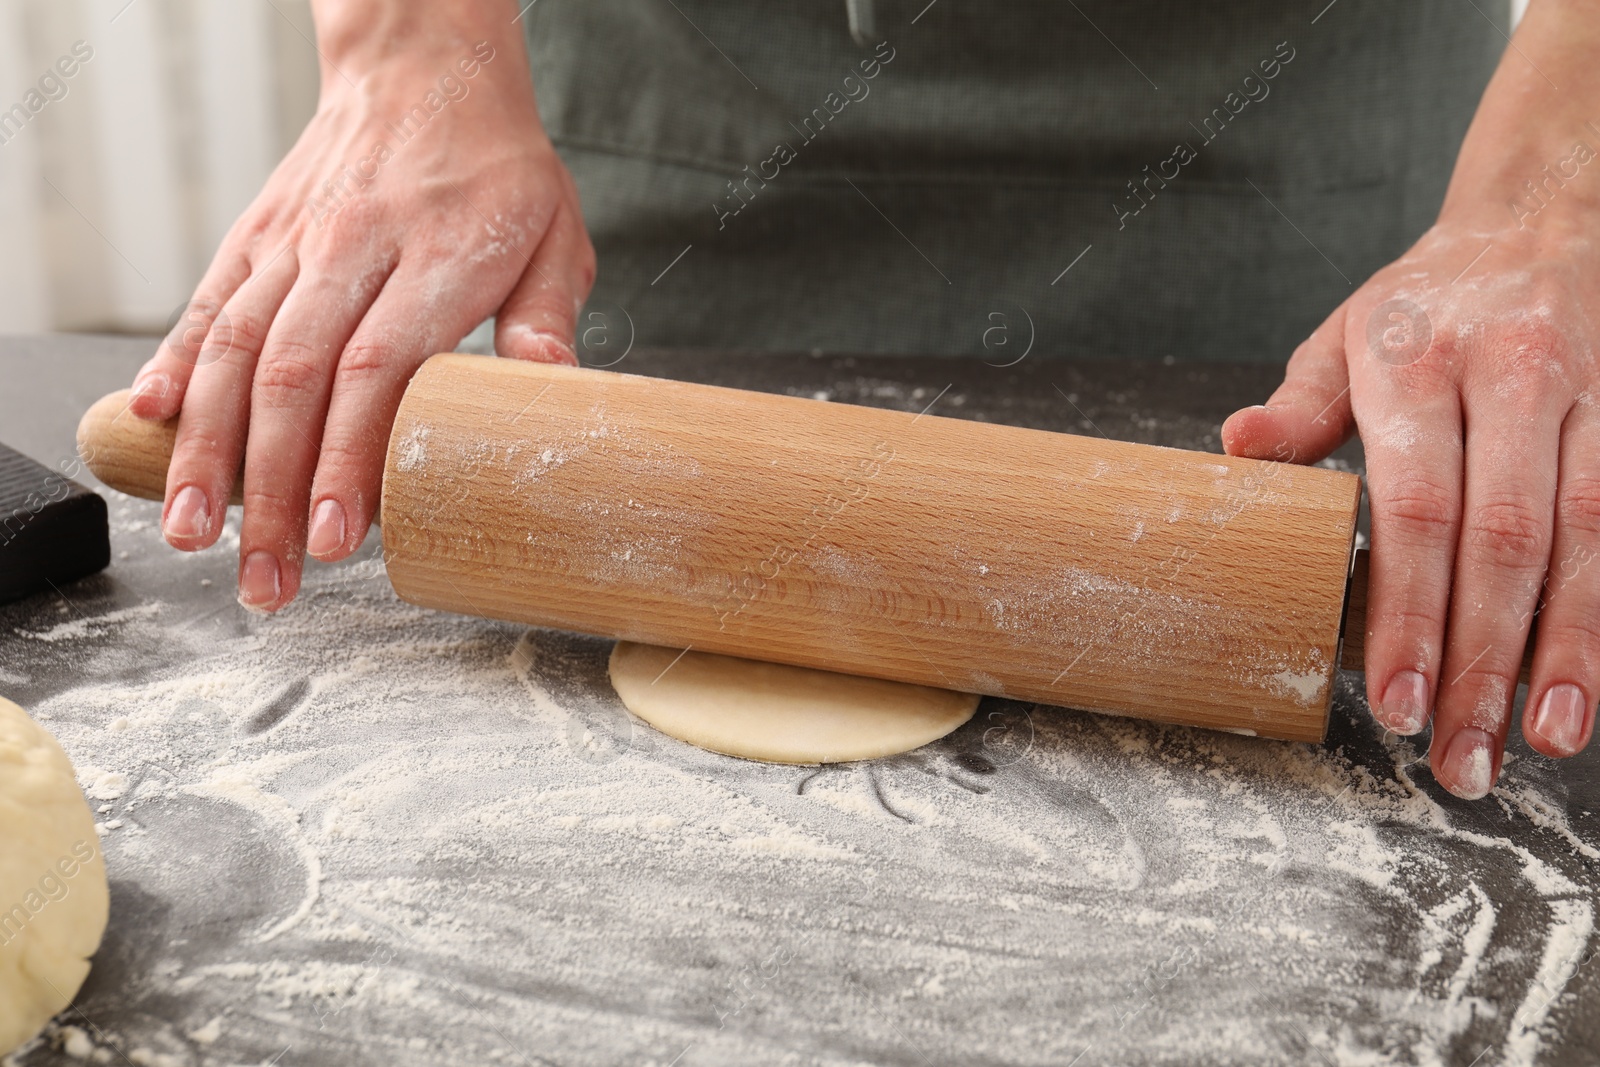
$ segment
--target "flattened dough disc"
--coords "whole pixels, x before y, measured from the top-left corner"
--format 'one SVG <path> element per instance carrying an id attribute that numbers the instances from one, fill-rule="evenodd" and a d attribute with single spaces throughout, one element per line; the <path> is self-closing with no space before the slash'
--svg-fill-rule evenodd
<path id="1" fill-rule="evenodd" d="M 981 698 L 973 694 L 720 655 L 619 641 L 610 657 L 608 674 L 626 708 L 666 734 L 711 751 L 760 761 L 802 764 L 846 762 L 903 753 L 941 738 L 971 719 Z"/>

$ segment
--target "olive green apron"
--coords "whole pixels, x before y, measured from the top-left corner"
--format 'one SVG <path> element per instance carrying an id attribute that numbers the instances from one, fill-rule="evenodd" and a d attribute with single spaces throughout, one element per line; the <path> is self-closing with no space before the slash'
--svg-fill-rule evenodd
<path id="1" fill-rule="evenodd" d="M 1110 0 L 979 2 L 961 0 L 792 0 L 780 4 L 701 0 L 539 0 L 523 16 L 542 118 L 578 182 L 600 269 L 590 308 L 624 310 L 638 345 L 986 355 L 1001 363 L 1023 353 L 1082 357 L 1281 360 L 1367 276 L 1403 252 L 1433 221 L 1465 128 L 1504 45 L 1509 4 L 1447 0 L 1234 0 L 1219 4 Z"/>

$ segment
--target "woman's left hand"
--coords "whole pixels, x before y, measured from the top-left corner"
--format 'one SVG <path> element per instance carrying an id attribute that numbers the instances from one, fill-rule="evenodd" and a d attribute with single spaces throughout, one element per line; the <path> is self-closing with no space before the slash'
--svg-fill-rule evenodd
<path id="1" fill-rule="evenodd" d="M 1398 734 L 1416 734 L 1433 720 L 1429 762 L 1436 779 L 1458 797 L 1487 795 L 1500 772 L 1520 670 L 1536 613 L 1538 627 L 1522 730 L 1531 747 L 1552 758 L 1575 755 L 1589 743 L 1600 698 L 1600 95 L 1600 26 L 1592 0 L 1533 0 L 1491 82 L 1463 144 L 1439 220 L 1403 257 L 1370 278 L 1294 352 L 1282 385 L 1266 404 L 1234 413 L 1222 430 L 1229 454 L 1317 462 L 1359 429 L 1365 451 L 1373 533 L 1365 653 L 1368 699 L 1379 721 Z"/>
<path id="2" fill-rule="evenodd" d="M 1600 556 L 1600 369 L 1595 358 L 1600 307 L 1600 245 L 1579 234 L 1510 229 L 1486 232 L 1441 221 L 1404 257 L 1370 279 L 1293 354 L 1284 383 L 1265 406 L 1243 409 L 1226 422 L 1222 436 L 1229 454 L 1268 458 L 1289 449 L 1299 462 L 1315 462 L 1336 448 L 1358 427 L 1365 449 L 1372 518 L 1372 552 L 1365 654 L 1369 700 L 1380 722 L 1398 734 L 1416 734 L 1433 718 L 1432 770 L 1449 791 L 1470 799 L 1486 795 L 1498 774 L 1530 625 L 1538 609 L 1538 637 L 1523 731 L 1531 746 L 1549 756 L 1571 756 L 1588 744 L 1600 691 L 1600 566 L 1588 566 Z"/>

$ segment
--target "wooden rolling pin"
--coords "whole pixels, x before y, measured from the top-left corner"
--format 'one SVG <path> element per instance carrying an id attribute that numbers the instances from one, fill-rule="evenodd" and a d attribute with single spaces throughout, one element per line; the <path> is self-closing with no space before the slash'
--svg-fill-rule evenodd
<path id="1" fill-rule="evenodd" d="M 388 574 L 402 599 L 443 610 L 1053 704 L 1297 740 L 1320 740 L 1325 733 L 1350 574 L 1360 481 L 1348 473 L 634 376 L 472 356 L 436 355 L 411 381 L 390 436 L 380 515 Z M 78 435 L 87 465 L 109 486 L 160 500 L 175 427 L 122 416 L 127 395 L 114 393 L 86 413 Z"/>

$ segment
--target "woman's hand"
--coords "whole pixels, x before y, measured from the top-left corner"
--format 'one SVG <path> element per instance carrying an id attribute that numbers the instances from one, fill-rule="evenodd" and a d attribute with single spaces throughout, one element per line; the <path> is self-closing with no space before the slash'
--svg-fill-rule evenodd
<path id="1" fill-rule="evenodd" d="M 156 420 L 182 413 L 167 484 L 162 530 L 174 547 L 196 551 L 217 541 L 236 474 L 244 472 L 239 599 L 248 608 L 274 612 L 295 597 L 305 552 L 331 562 L 360 546 L 377 507 L 389 430 L 406 384 L 423 359 L 452 345 L 490 314 L 498 314 L 495 347 L 505 357 L 573 363 L 575 317 L 593 282 L 595 264 L 573 182 L 541 129 L 513 7 L 464 1 L 413 5 L 361 1 L 315 5 L 324 84 L 317 115 L 218 250 L 182 321 L 136 377 L 132 412 Z"/>
<path id="2" fill-rule="evenodd" d="M 1369 700 L 1379 721 L 1398 734 L 1416 734 L 1433 718 L 1430 768 L 1446 789 L 1467 799 L 1487 795 L 1499 773 L 1524 651 L 1538 610 L 1536 648 L 1522 729 L 1530 745 L 1547 756 L 1571 756 L 1588 745 L 1600 694 L 1600 171 L 1599 84 L 1592 60 L 1600 35 L 1584 5 L 1535 0 L 1473 122 L 1438 223 L 1400 260 L 1371 277 L 1293 354 L 1284 383 L 1266 405 L 1236 412 L 1223 427 L 1228 452 L 1264 458 L 1286 443 L 1304 463 L 1322 459 L 1358 427 L 1365 449 L 1372 518 L 1372 554 L 1365 656 Z"/>

